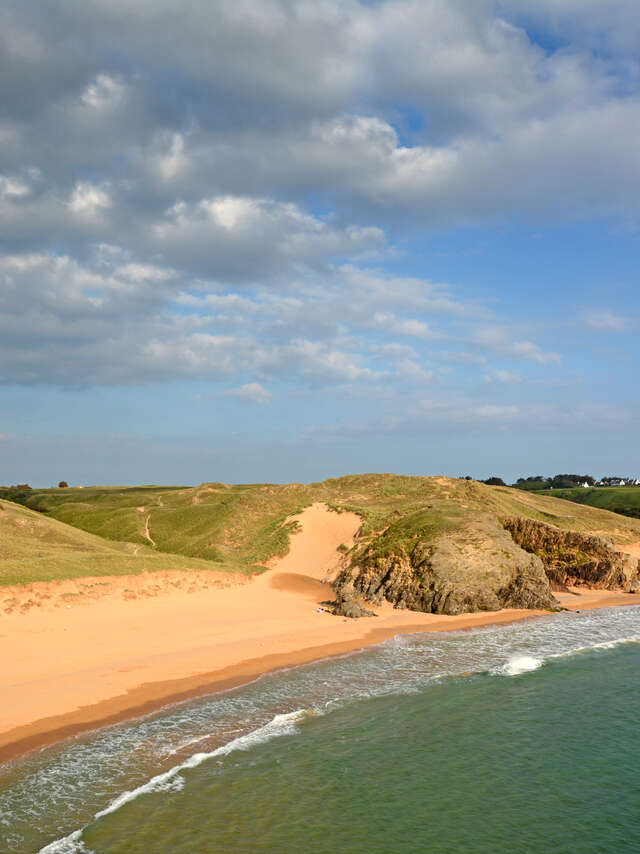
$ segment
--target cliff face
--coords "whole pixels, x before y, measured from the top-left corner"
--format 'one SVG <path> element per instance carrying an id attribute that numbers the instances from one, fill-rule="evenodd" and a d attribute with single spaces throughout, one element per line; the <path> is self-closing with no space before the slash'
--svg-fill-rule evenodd
<path id="1" fill-rule="evenodd" d="M 640 587 L 639 571 L 640 561 L 616 550 L 611 542 L 598 536 L 571 531 L 565 531 L 544 523 L 520 517 L 504 518 L 503 525 L 519 546 L 540 558 L 553 589 L 561 590 L 571 586 L 584 586 L 600 589 L 617 589 L 634 591 Z"/>
<path id="2" fill-rule="evenodd" d="M 401 518 L 363 547 L 354 551 L 335 584 L 339 596 L 343 589 L 360 596 L 375 605 L 386 599 L 397 607 L 418 611 L 455 615 L 466 612 L 497 610 L 501 608 L 556 609 L 560 607 L 552 590 L 566 590 L 569 585 L 640 592 L 640 561 L 615 549 L 611 542 L 596 535 L 564 530 L 532 519 L 517 517 L 499 518 L 490 514 L 467 516 L 462 524 L 433 526 L 427 513 Z"/>
<path id="3" fill-rule="evenodd" d="M 385 599 L 398 607 L 419 611 L 454 615 L 466 612 L 497 610 L 504 607 L 556 609 L 560 606 L 552 593 L 541 559 L 519 547 L 493 516 L 477 516 L 462 528 L 440 534 L 434 538 L 416 533 L 408 542 L 406 538 L 397 539 L 393 524 L 371 544 L 355 554 L 336 581 L 338 591 L 351 584 L 366 600 L 375 604 Z"/>

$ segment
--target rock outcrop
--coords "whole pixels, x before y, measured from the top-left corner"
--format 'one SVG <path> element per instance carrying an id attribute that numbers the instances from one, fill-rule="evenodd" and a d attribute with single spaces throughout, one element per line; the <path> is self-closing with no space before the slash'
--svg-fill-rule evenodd
<path id="1" fill-rule="evenodd" d="M 560 529 L 545 523 L 521 517 L 503 518 L 503 525 L 520 547 L 540 558 L 553 589 L 565 590 L 570 586 L 585 586 L 598 589 L 617 589 L 636 592 L 640 586 L 639 572 L 640 566 L 638 559 L 617 550 L 610 541 L 598 536 Z"/>
<path id="2" fill-rule="evenodd" d="M 402 525 L 402 537 L 391 525 L 369 545 L 355 552 L 351 561 L 335 581 L 338 595 L 352 588 L 374 605 L 385 599 L 398 607 L 418 611 L 453 615 L 468 612 L 497 610 L 503 607 L 547 609 L 556 610 L 560 607 L 552 592 L 540 557 L 523 550 L 501 526 L 495 517 L 478 515 L 459 527 L 434 536 L 418 531 L 408 539 L 406 518 L 395 524 Z"/>
<path id="3" fill-rule="evenodd" d="M 341 616 L 355 619 L 363 617 L 368 617 L 377 616 L 374 612 L 365 608 L 357 594 L 355 586 L 350 581 L 345 581 L 336 590 L 336 599 L 332 604 L 331 613 L 337 616 Z"/>

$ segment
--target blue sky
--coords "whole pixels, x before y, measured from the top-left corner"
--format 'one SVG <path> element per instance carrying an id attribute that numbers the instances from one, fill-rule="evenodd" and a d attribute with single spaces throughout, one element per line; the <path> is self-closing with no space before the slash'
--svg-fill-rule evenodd
<path id="1" fill-rule="evenodd" d="M 638 474 L 639 236 L 640 18 L 633 0 L 477 0 L 385 0 L 375 3 L 328 0 L 243 0 L 234 4 L 190 0 L 179 8 L 165 0 L 52 0 L 45 14 L 24 3 L 0 4 L 0 483 L 176 483 L 314 480 L 359 471 L 514 477 L 538 473 Z"/>

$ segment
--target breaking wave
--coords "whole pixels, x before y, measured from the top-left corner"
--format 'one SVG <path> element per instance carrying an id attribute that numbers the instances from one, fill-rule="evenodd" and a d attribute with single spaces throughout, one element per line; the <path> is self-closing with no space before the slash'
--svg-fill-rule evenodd
<path id="1" fill-rule="evenodd" d="M 113 813 L 126 804 L 145 794 L 167 791 L 180 791 L 184 785 L 184 779 L 179 776 L 181 771 L 193 768 L 212 758 L 225 756 L 237 750 L 247 750 L 274 738 L 297 733 L 296 724 L 304 718 L 319 712 L 303 709 L 288 713 L 276 715 L 269 723 L 210 752 L 202 752 L 194 754 L 186 760 L 165 772 L 154 777 L 144 784 L 130 791 L 126 791 L 113 800 L 107 807 L 94 815 L 93 821 Z M 93 854 L 84 844 L 81 838 L 84 828 L 72 833 L 41 848 L 39 854 Z"/>
<path id="2" fill-rule="evenodd" d="M 508 660 L 504 665 L 495 672 L 505 676 L 516 676 L 539 669 L 544 664 L 544 659 L 528 655 L 517 655 Z"/>
<path id="3" fill-rule="evenodd" d="M 615 608 L 581 613 L 565 612 L 542 619 L 478 629 L 398 637 L 365 651 L 265 675 L 246 686 L 174 706 L 153 715 L 106 728 L 0 767 L 0 850 L 9 852 L 39 851 L 43 854 L 90 854 L 81 829 L 46 844 L 61 835 L 61 828 L 85 828 L 145 794 L 180 791 L 189 781 L 187 772 L 209 759 L 251 749 L 272 738 L 295 733 L 301 721 L 309 714 L 329 714 L 361 700 L 437 689 L 443 680 L 453 676 L 526 678 L 555 660 L 608 651 L 623 644 L 640 644 L 640 608 Z"/>

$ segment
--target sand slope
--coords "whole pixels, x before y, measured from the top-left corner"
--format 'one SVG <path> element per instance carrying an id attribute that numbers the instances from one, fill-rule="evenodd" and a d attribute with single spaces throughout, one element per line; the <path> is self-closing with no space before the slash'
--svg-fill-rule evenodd
<path id="1" fill-rule="evenodd" d="M 252 579 L 213 572 L 173 572 L 31 585 L 3 593 L 13 606 L 0 610 L 0 760 L 96 725 L 154 709 L 166 702 L 241 683 L 273 668 L 291 665 L 359 648 L 403 632 L 469 627 L 530 617 L 533 612 L 508 610 L 451 617 L 394 610 L 388 604 L 378 609 L 378 617 L 354 621 L 334 617 L 318 606 L 331 595 L 331 587 L 322 581 L 334 575 L 340 560 L 339 544 L 350 545 L 362 521 L 353 513 L 335 513 L 316 503 L 297 517 L 302 529 L 291 537 L 290 553 L 274 561 L 269 571 Z M 596 591 L 597 595 L 565 596 L 567 606 L 576 608 L 635 602 L 632 596 Z"/>

